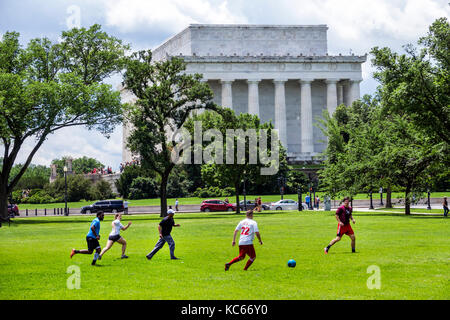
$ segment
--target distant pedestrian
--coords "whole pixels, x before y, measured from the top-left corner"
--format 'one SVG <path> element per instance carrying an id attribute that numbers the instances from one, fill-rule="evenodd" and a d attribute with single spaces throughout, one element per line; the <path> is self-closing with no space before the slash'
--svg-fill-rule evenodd
<path id="1" fill-rule="evenodd" d="M 170 256 L 173 261 L 178 259 L 174 254 L 175 247 L 175 243 L 170 233 L 171 233 L 172 227 L 179 227 L 180 225 L 175 223 L 173 217 L 175 212 L 170 208 L 167 213 L 168 215 L 164 218 L 162 220 L 158 225 L 159 239 L 154 248 L 146 257 L 149 260 L 163 247 L 166 242 L 168 243 L 170 251 Z"/>
<path id="2" fill-rule="evenodd" d="M 310 196 L 308 195 L 307 194 L 305 198 L 305 202 L 306 204 L 308 209 L 310 209 Z"/>
<path id="3" fill-rule="evenodd" d="M 178 199 L 176 199 L 175 204 L 175 210 L 178 211 L 179 211 L 178 207 L 179 203 Z"/>
<path id="4" fill-rule="evenodd" d="M 122 202 L 124 203 L 124 213 L 127 214 L 128 214 L 128 201 L 126 201 Z"/>
<path id="5" fill-rule="evenodd" d="M 449 210 L 448 204 L 447 197 L 444 197 L 443 203 L 444 215 L 446 217 L 447 217 Z"/>

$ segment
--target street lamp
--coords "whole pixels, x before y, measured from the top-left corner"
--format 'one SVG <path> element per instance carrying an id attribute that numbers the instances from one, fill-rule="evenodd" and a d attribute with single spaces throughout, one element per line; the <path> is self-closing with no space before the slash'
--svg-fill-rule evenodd
<path id="1" fill-rule="evenodd" d="M 67 173 L 68 169 L 65 165 L 63 170 L 64 170 L 65 184 L 65 198 L 64 196 L 65 204 L 65 208 L 64 215 L 67 216 L 68 216 L 67 201 Z"/>
<path id="2" fill-rule="evenodd" d="M 301 186 L 299 186 L 298 189 L 298 211 L 302 211 L 302 195 Z"/>
<path id="3" fill-rule="evenodd" d="M 285 183 L 286 178 L 284 176 L 280 176 L 277 178 L 278 182 L 279 187 L 280 185 L 280 190 L 281 200 L 283 200 L 284 190 Z"/>
<path id="4" fill-rule="evenodd" d="M 373 202 L 372 194 L 372 190 L 370 190 L 370 205 L 369 209 L 374 209 Z"/>
<path id="5" fill-rule="evenodd" d="M 246 186 L 245 171 L 244 172 L 243 187 L 244 204 L 244 210 L 247 211 L 246 196 Z"/>
<path id="6" fill-rule="evenodd" d="M 383 189 L 381 186 L 379 191 L 380 195 L 380 205 L 383 206 Z"/>
<path id="7" fill-rule="evenodd" d="M 428 195 L 427 206 L 427 210 L 431 210 L 430 199 L 430 191 L 429 187 L 427 191 Z"/>

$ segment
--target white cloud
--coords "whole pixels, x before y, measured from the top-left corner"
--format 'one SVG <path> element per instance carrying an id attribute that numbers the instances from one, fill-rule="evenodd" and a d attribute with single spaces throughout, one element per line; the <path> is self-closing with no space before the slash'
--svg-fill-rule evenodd
<path id="1" fill-rule="evenodd" d="M 216 6 L 212 5 L 210 1 L 204 0 L 167 0 L 163 1 L 157 0 L 104 0 L 106 21 L 107 25 L 117 27 L 123 32 L 128 32 L 139 31 L 151 27 L 172 32 L 178 32 L 192 23 L 246 23 L 246 18 L 229 10 L 228 1 L 222 1 Z"/>
<path id="2" fill-rule="evenodd" d="M 33 158 L 32 163 L 49 166 L 52 160 L 64 156 L 69 156 L 76 158 L 85 156 L 94 158 L 98 160 L 106 166 L 112 166 L 113 170 L 117 170 L 122 159 L 122 129 L 119 125 L 109 139 L 108 139 L 98 132 L 94 131 L 90 131 L 81 127 L 75 127 L 62 129 L 51 135 L 48 138 L 37 152 Z M 27 139 L 17 157 L 16 163 L 24 163 L 35 144 L 34 139 Z"/>

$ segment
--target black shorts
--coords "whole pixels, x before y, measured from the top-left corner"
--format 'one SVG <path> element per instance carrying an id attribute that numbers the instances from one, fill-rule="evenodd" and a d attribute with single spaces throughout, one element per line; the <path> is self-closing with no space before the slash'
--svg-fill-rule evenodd
<path id="1" fill-rule="evenodd" d="M 121 237 L 121 235 L 119 234 L 117 235 L 109 236 L 109 237 L 108 239 L 114 242 L 118 241 Z"/>
<path id="2" fill-rule="evenodd" d="M 100 245 L 97 239 L 96 238 L 86 237 L 87 244 L 88 248 L 89 251 L 93 251 L 98 248 L 100 248 Z"/>

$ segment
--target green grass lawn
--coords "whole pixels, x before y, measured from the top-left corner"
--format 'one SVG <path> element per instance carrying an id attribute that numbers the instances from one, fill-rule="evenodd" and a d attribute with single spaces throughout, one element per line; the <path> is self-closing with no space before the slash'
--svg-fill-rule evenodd
<path id="1" fill-rule="evenodd" d="M 244 261 L 237 263 L 226 273 L 223 265 L 237 255 L 238 248 L 230 246 L 235 225 L 244 217 L 226 213 L 178 214 L 174 220 L 182 225 L 171 232 L 176 244 L 176 255 L 182 260 L 170 261 L 167 245 L 148 262 L 145 256 L 157 242 L 157 225 L 160 219 L 157 215 L 143 215 L 125 216 L 123 222 L 133 221 L 132 227 L 122 233 L 128 243 L 128 259 L 120 260 L 120 246 L 116 243 L 96 266 L 90 266 L 92 256 L 79 254 L 70 259 L 69 254 L 72 248 L 85 249 L 85 239 L 92 217 L 63 217 L 19 218 L 9 227 L 4 225 L 0 230 L 0 263 L 3 271 L 0 280 L 0 299 L 190 299 L 248 299 L 255 300 L 280 299 L 450 299 L 450 245 L 448 241 L 450 232 L 449 220 L 442 217 L 408 216 L 401 214 L 372 212 L 354 213 L 357 223 L 353 226 L 357 240 L 357 252 L 352 255 L 348 237 L 337 243 L 326 256 L 322 250 L 335 235 L 336 223 L 333 212 L 293 212 L 266 212 L 255 215 L 264 242 L 262 246 L 255 240 L 257 259 L 248 271 L 243 271 Z M 69 290 L 66 285 L 68 277 L 67 268 L 72 265 L 78 266 L 81 271 L 81 289 Z M 367 289 L 367 279 L 371 276 L 366 270 L 373 265 L 379 266 L 381 273 L 381 289 Z M 102 223 L 100 244 L 104 246 L 111 227 L 112 216 L 108 215 Z M 287 261 L 292 258 L 297 261 L 297 268 L 287 268 Z"/>
<path id="2" fill-rule="evenodd" d="M 425 208 L 412 208 L 410 209 L 412 213 L 430 213 L 435 214 L 440 213 L 438 214 L 443 214 L 443 209 L 433 209 L 429 210 Z M 398 207 L 396 208 L 380 208 L 374 209 L 378 211 L 399 212 L 404 212 L 406 208 L 402 207 Z"/>
<path id="3" fill-rule="evenodd" d="M 64 203 L 38 204 L 19 204 L 19 210 L 32 209 L 45 209 L 62 208 L 66 205 Z M 129 200 L 129 207 L 138 206 L 155 206 L 160 205 L 160 201 L 159 197 L 154 199 Z M 180 205 L 196 204 L 200 205 L 203 200 L 213 198 L 215 197 L 206 198 L 189 197 L 185 198 L 178 198 Z M 68 202 L 68 208 L 80 208 L 93 203 L 96 201 L 81 201 L 79 202 Z M 277 195 L 261 195 L 262 202 L 275 202 L 281 199 L 279 194 Z M 431 194 L 431 198 L 442 198 L 448 194 L 444 192 L 436 192 Z M 292 199 L 296 201 L 298 200 L 298 194 L 288 194 L 284 195 L 284 199 Z M 356 200 L 369 199 L 368 194 L 358 194 L 355 198 Z M 404 198 L 404 193 L 392 193 L 392 199 Z M 168 205 L 175 205 L 175 198 L 168 198 Z M 318 192 L 315 196 L 319 196 L 323 204 L 324 196 L 322 192 Z M 247 199 L 253 200 L 260 195 L 247 195 Z M 373 200 L 381 199 L 378 193 L 373 193 Z M 235 196 L 228 197 L 230 202 L 235 202 Z M 303 203 L 304 202 L 306 194 L 302 194 Z M 225 197 L 219 197 L 221 200 L 225 199 Z M 386 194 L 384 194 L 383 198 L 385 201 Z M 242 194 L 239 199 L 243 200 Z"/>

